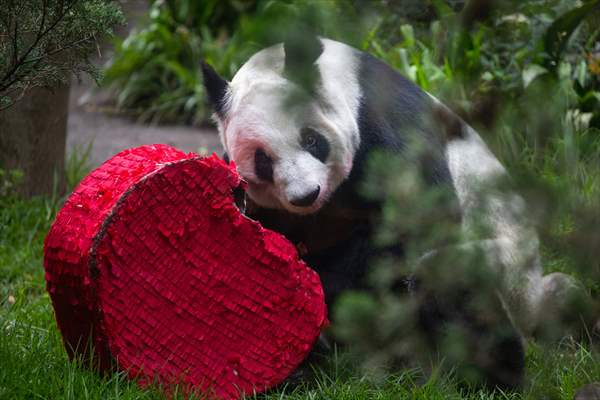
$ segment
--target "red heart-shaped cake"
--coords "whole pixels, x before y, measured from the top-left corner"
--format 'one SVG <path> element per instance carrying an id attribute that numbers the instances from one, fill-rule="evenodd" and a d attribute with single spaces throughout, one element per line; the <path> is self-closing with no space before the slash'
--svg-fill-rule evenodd
<path id="1" fill-rule="evenodd" d="M 206 158 L 184 153 L 165 145 L 152 145 L 123 151 L 106 162 L 83 180 L 58 214 L 45 241 L 46 282 L 69 356 L 91 356 L 102 369 L 113 363 L 143 383 L 180 384 L 191 390 L 199 389 L 223 399 L 237 399 L 243 394 L 263 391 L 283 381 L 305 359 L 326 321 L 326 307 L 319 277 L 299 259 L 295 247 L 279 234 L 262 228 L 260 224 L 242 215 L 234 203 L 233 190 L 242 183 L 234 168 L 214 156 Z"/>

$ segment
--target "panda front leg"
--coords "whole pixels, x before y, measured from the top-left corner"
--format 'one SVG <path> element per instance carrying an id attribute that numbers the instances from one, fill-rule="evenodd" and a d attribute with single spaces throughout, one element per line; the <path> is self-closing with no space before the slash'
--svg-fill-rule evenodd
<path id="1" fill-rule="evenodd" d="M 533 336 L 544 339 L 557 340 L 569 334 L 581 339 L 581 332 L 589 331 L 594 318 L 591 300 L 582 287 L 573 277 L 558 272 L 544 276 L 539 254 L 539 243 L 530 212 L 523 199 L 515 192 L 504 168 L 473 129 L 464 124 L 462 137 L 455 137 L 447 143 L 446 154 L 448 165 L 463 217 L 462 225 L 464 236 L 473 240 L 458 247 L 464 251 L 477 255 L 480 264 L 487 265 L 482 269 L 492 276 L 501 295 L 501 299 L 515 324 L 525 337 Z M 484 240 L 476 240 L 481 237 L 491 238 Z"/>
<path id="2" fill-rule="evenodd" d="M 501 299 L 515 324 L 524 336 L 557 340 L 569 335 L 579 339 L 586 329 L 590 329 L 593 322 L 593 302 L 581 284 L 572 276 L 557 272 L 544 275 L 536 248 L 523 249 L 515 239 L 500 238 L 471 242 L 430 252 L 421 258 L 417 267 L 417 274 L 426 275 L 435 270 L 435 265 L 442 257 L 454 264 L 459 264 L 467 270 L 458 275 L 456 271 L 448 272 L 445 278 L 451 282 L 462 275 L 470 277 L 472 286 L 478 285 L 483 289 L 487 287 L 486 282 L 492 282 Z"/>
<path id="3" fill-rule="evenodd" d="M 416 334 L 423 336 L 433 356 L 443 358 L 445 364 L 454 370 L 460 381 L 477 386 L 482 383 L 491 389 L 515 390 L 522 386 L 524 375 L 524 343 L 522 334 L 512 319 L 503 300 L 499 282 L 499 274 L 504 267 L 488 265 L 499 244 L 489 240 L 456 246 L 450 246 L 430 252 L 420 259 L 414 271 L 414 286 L 413 295 L 416 305 Z"/>
<path id="4" fill-rule="evenodd" d="M 558 272 L 545 275 L 539 281 L 540 290 L 536 312 L 536 325 L 532 335 L 541 340 L 554 342 L 568 336 L 580 341 L 598 342 L 598 327 L 597 310 L 591 297 L 580 283 L 572 276 Z"/>

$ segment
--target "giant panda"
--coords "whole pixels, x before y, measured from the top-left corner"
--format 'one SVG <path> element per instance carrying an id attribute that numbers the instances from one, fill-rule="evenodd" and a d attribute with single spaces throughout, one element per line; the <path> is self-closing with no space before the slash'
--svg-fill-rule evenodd
<path id="1" fill-rule="evenodd" d="M 468 326 L 473 335 L 492 345 L 477 349 L 464 362 L 482 369 L 485 383 L 493 387 L 514 388 L 522 384 L 524 365 L 524 338 L 531 336 L 550 318 L 560 319 L 557 310 L 563 310 L 565 294 L 577 286 L 571 277 L 558 273 L 543 275 L 538 249 L 538 238 L 527 217 L 527 209 L 522 198 L 511 189 L 491 190 L 483 189 L 506 176 L 505 169 L 474 130 L 444 105 L 376 58 L 340 42 L 316 37 L 303 40 L 293 40 L 267 48 L 253 55 L 238 71 L 230 82 L 222 78 L 206 63 L 202 64 L 206 93 L 214 109 L 220 137 L 228 158 L 233 161 L 247 185 L 248 215 L 284 235 L 297 244 L 304 260 L 320 274 L 328 305 L 332 305 L 343 291 L 367 288 L 366 280 L 372 260 L 381 250 L 371 243 L 381 212 L 381 202 L 364 196 L 360 190 L 371 154 L 378 152 L 406 160 L 419 170 L 427 186 L 448 188 L 448 219 L 454 221 L 470 240 L 442 248 L 433 248 L 423 255 L 422 263 L 446 253 L 449 248 L 479 253 L 486 268 L 491 268 L 498 280 L 489 291 L 500 317 L 482 318 L 461 304 L 464 292 L 454 300 L 443 294 L 428 293 L 421 298 L 417 313 L 418 324 L 434 346 L 444 338 L 444 325 L 457 322 Z M 401 290 L 418 292 L 428 283 L 408 278 Z M 488 232 L 483 238 L 468 234 L 477 231 L 483 217 Z M 405 241 L 387 247 L 387 251 L 401 256 Z M 421 153 L 414 155 L 414 142 L 420 143 Z"/>

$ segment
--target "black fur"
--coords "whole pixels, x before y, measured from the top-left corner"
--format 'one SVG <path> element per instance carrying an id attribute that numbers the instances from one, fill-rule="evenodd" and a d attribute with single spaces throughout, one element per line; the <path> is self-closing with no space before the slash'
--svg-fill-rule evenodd
<path id="1" fill-rule="evenodd" d="M 431 100 L 421 89 L 387 65 L 369 54 L 357 53 L 360 60 L 359 79 L 362 96 L 358 116 L 361 143 L 354 160 L 350 181 L 360 181 L 365 171 L 365 162 L 374 149 L 398 155 L 411 156 L 405 153 L 413 149 L 408 147 L 414 144 L 425 144 L 426 152 L 420 156 L 422 159 L 419 166 L 424 173 L 424 177 L 430 184 L 450 183 L 451 179 L 444 154 L 444 144 L 437 132 L 433 132 L 427 118 L 431 105 Z"/>
<path id="2" fill-rule="evenodd" d="M 419 299 L 417 326 L 434 353 L 445 358 L 445 362 L 449 363 L 463 383 L 473 385 L 484 384 L 488 389 L 516 390 L 522 388 L 525 369 L 525 352 L 519 333 L 514 327 L 498 298 L 486 299 L 489 303 L 484 313 L 473 312 L 474 305 L 482 300 L 479 288 L 470 287 L 466 288 L 454 287 L 451 292 L 441 293 L 422 291 L 416 288 L 415 292 Z M 455 350 L 444 344 L 450 326 L 459 330 L 464 342 L 457 345 L 463 347 L 463 354 L 457 359 L 452 357 Z M 490 292 L 487 297 L 495 296 L 495 292 Z"/>
<path id="3" fill-rule="evenodd" d="M 328 141 L 323 135 L 316 131 L 311 128 L 303 128 L 300 133 L 301 137 L 301 144 L 303 148 L 320 161 L 324 163 L 327 159 L 330 153 L 330 146 Z"/>
<path id="4" fill-rule="evenodd" d="M 272 158 L 268 156 L 264 150 L 259 148 L 255 152 L 254 162 L 255 172 L 256 176 L 261 180 L 266 182 L 273 183 L 273 163 Z"/>
<path id="5" fill-rule="evenodd" d="M 365 278 L 371 258 L 377 254 L 378 250 L 373 247 L 370 238 L 372 234 L 372 222 L 370 216 L 366 211 L 360 212 L 341 208 L 339 204 L 331 203 L 314 214 L 306 216 L 294 215 L 282 210 L 274 210 L 258 208 L 249 210 L 248 216 L 261 222 L 264 227 L 281 233 L 298 247 L 301 256 L 309 266 L 318 272 L 324 285 L 326 303 L 331 307 L 343 291 L 362 289 L 367 289 Z"/>
<path id="6" fill-rule="evenodd" d="M 204 84 L 208 98 L 214 110 L 220 118 L 224 118 L 226 111 L 226 97 L 229 86 L 227 81 L 219 76 L 216 72 L 210 65 L 203 61 L 201 64 Z"/>
<path id="7" fill-rule="evenodd" d="M 437 127 L 446 140 L 447 141 L 464 138 L 465 136 L 466 125 L 461 118 L 442 105 L 433 105 L 431 112 L 433 126 Z"/>

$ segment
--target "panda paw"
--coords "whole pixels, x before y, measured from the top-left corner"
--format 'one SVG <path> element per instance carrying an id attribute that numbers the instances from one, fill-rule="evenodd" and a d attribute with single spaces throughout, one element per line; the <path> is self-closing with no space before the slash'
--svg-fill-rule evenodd
<path id="1" fill-rule="evenodd" d="M 421 264 L 413 281 L 411 296 L 415 302 L 415 317 L 417 330 L 422 337 L 432 356 L 442 358 L 442 367 L 453 370 L 459 381 L 469 386 L 484 387 L 490 389 L 517 390 L 523 386 L 525 367 L 525 344 L 522 336 L 511 320 L 502 303 L 495 286 L 495 280 L 470 265 L 455 263 L 450 269 L 446 260 L 452 260 L 445 254 L 439 253 L 427 258 L 427 264 Z"/>

